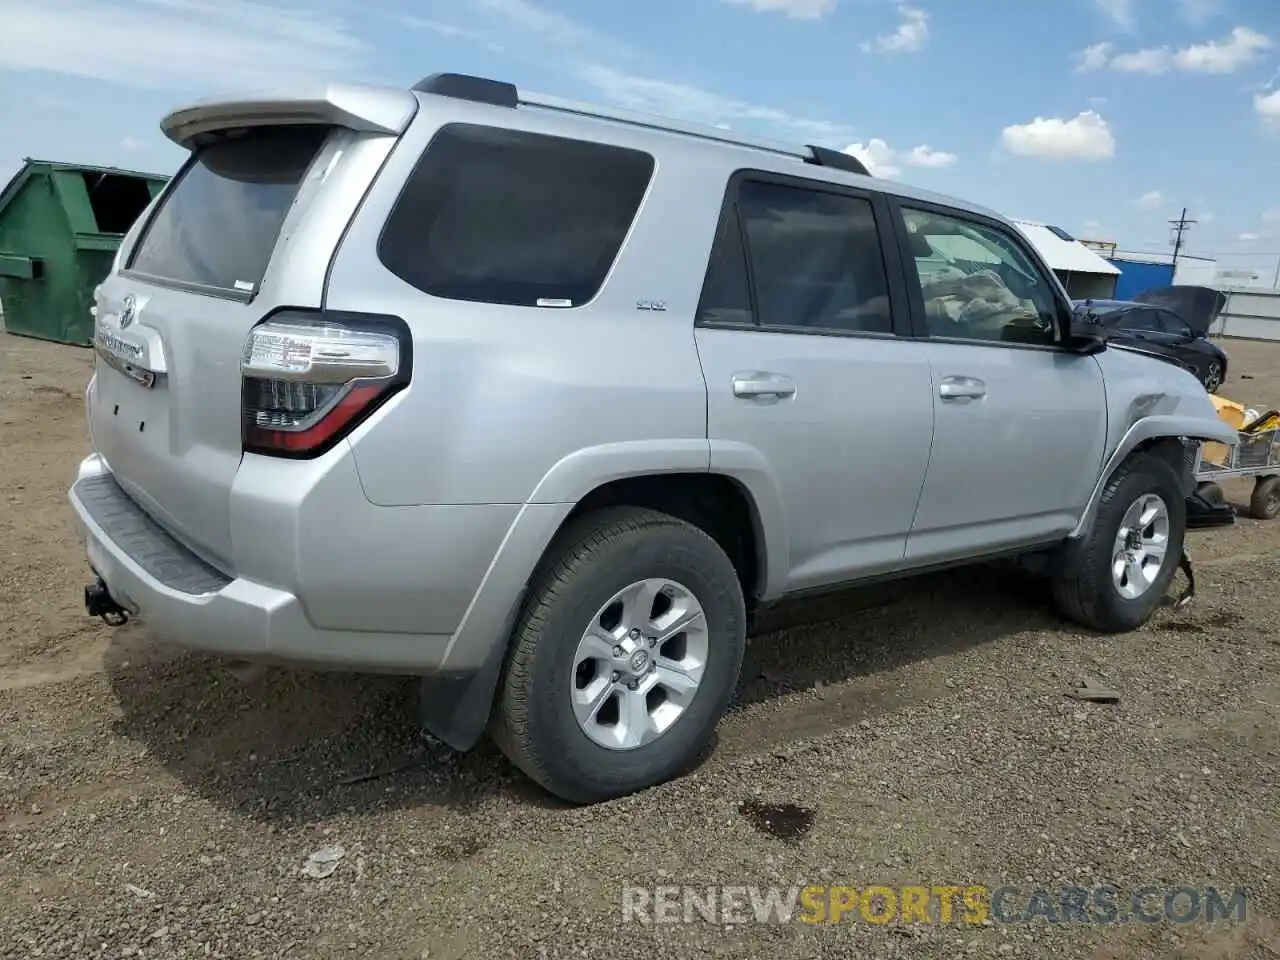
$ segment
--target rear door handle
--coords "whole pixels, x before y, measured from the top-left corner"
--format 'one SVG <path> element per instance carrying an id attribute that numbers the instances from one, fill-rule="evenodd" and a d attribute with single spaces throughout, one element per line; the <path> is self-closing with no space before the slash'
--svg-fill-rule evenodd
<path id="1" fill-rule="evenodd" d="M 939 397 L 944 400 L 955 400 L 978 399 L 986 396 L 986 385 L 981 379 L 959 376 L 950 376 L 942 379 L 938 388 Z"/>
<path id="2" fill-rule="evenodd" d="M 735 397 L 749 399 L 779 399 L 793 396 L 796 391 L 795 383 L 787 376 L 765 372 L 736 373 L 732 379 L 733 392 Z"/>

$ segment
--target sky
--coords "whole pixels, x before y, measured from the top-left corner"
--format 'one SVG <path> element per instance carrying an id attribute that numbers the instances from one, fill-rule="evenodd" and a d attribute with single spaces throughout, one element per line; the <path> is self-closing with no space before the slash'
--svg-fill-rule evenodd
<path id="1" fill-rule="evenodd" d="M 844 149 L 862 158 L 875 174 L 971 200 L 1016 218 L 1057 225 L 1082 238 L 1116 242 L 1123 250 L 1169 251 L 1170 221 L 1188 209 L 1187 254 L 1217 257 L 1223 267 L 1273 273 L 1280 265 L 1280 4 L 1273 0 L 388 0 L 0 0 L 0 185 L 29 157 L 172 173 L 184 156 L 158 132 L 163 114 L 192 100 L 257 88 L 280 88 L 328 79 L 411 85 L 426 74 L 448 70 L 508 80 L 523 88 L 724 126 L 748 134 Z"/>

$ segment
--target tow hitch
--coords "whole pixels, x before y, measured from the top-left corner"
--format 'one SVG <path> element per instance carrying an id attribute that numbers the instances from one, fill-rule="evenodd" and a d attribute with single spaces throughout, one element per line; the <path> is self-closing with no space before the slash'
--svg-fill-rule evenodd
<path id="1" fill-rule="evenodd" d="M 129 621 L 129 613 L 111 595 L 105 582 L 99 577 L 93 584 L 85 586 L 85 607 L 88 615 L 99 617 L 106 623 L 113 626 L 121 626 Z"/>

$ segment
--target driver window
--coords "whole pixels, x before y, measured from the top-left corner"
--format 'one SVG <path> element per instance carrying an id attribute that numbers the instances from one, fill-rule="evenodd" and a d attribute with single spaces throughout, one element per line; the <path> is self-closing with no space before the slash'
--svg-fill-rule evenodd
<path id="1" fill-rule="evenodd" d="M 1045 345 L 1054 345 L 1057 301 L 1053 288 L 1015 241 L 1001 232 L 978 223 L 944 215 L 903 208 L 908 239 L 915 262 L 925 308 L 928 332 L 931 337 Z"/>
<path id="2" fill-rule="evenodd" d="M 1123 330 L 1146 332 L 1160 332 L 1160 325 L 1155 311 L 1148 308 L 1137 308 L 1128 311 L 1124 316 L 1120 325 Z"/>

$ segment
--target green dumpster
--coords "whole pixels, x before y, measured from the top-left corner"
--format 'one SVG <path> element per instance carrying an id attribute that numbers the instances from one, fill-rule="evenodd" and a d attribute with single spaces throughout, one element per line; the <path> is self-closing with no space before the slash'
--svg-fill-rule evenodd
<path id="1" fill-rule="evenodd" d="M 8 332 L 72 344 L 89 344 L 93 334 L 93 319 L 90 313 L 94 289 L 105 277 L 124 234 L 166 182 L 166 177 L 111 168 L 93 167 L 28 159 L 0 194 L 0 305 Z"/>

